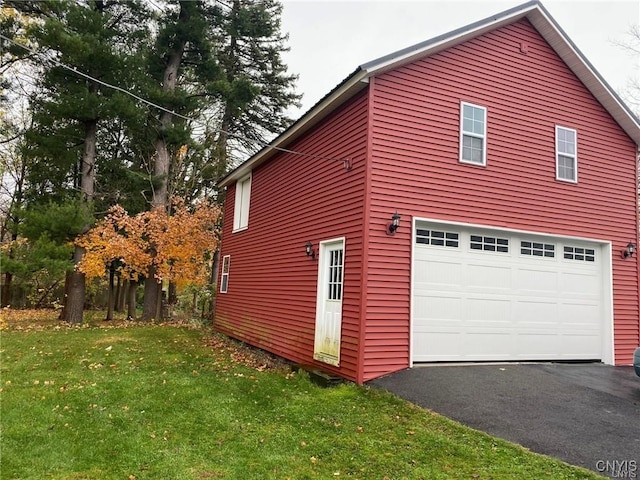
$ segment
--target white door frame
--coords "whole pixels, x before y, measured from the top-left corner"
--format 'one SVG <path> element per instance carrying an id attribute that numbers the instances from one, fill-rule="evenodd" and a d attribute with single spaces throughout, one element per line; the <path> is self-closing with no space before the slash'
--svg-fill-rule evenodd
<path id="1" fill-rule="evenodd" d="M 450 225 L 465 228 L 475 228 L 489 231 L 506 232 L 513 234 L 519 234 L 554 237 L 561 240 L 568 239 L 595 243 L 599 243 L 602 248 L 603 260 L 602 264 L 603 302 L 602 345 L 602 362 L 611 365 L 615 365 L 614 326 L 612 246 L 610 241 L 599 239 L 561 235 L 545 232 L 541 232 L 496 227 L 478 224 L 459 222 L 446 221 L 439 219 L 420 217 L 412 217 L 411 248 L 410 315 L 409 347 L 410 351 L 410 367 L 414 366 L 413 338 L 414 332 L 414 317 L 415 307 L 414 303 L 415 283 L 415 270 L 416 226 L 417 222 L 425 222 L 443 225 Z"/>
<path id="2" fill-rule="evenodd" d="M 317 289 L 314 353 L 314 359 L 335 366 L 339 366 L 341 345 L 342 306 L 344 290 L 344 272 L 346 237 L 339 237 L 319 242 L 319 255 Z M 328 254 L 329 248 L 342 245 L 342 263 L 339 281 L 340 288 L 339 297 L 339 304 L 333 304 L 339 312 L 338 318 L 334 317 L 331 322 L 327 322 L 327 302 L 337 302 L 333 300 L 328 300 L 329 294 L 329 267 L 331 258 Z M 330 340 L 331 346 L 327 347 L 327 336 L 335 338 Z"/>

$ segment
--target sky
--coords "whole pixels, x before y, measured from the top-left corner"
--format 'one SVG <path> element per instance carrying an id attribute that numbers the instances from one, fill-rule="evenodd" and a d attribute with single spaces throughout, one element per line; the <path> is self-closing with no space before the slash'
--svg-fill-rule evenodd
<path id="1" fill-rule="evenodd" d="M 290 109 L 289 114 L 296 120 L 360 65 L 377 58 L 459 28 L 524 3 L 524 1 L 452 0 L 425 0 L 405 1 L 283 0 L 282 32 L 289 34 L 289 51 L 283 56 L 290 73 L 299 75 L 297 90 L 303 94 L 302 107 Z M 631 41 L 629 31 L 632 25 L 640 25 L 640 0 L 598 1 L 541 0 L 544 6 L 569 37 L 608 83 L 621 95 L 634 77 L 640 83 L 640 56 L 631 54 L 615 43 Z"/>

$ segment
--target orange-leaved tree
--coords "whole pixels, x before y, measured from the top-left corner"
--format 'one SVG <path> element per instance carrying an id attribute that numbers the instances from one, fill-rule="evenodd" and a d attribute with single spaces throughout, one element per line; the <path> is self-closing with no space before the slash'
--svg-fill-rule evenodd
<path id="1" fill-rule="evenodd" d="M 86 249 L 86 253 L 77 268 L 89 278 L 104 277 L 111 262 L 118 262 L 118 273 L 127 279 L 138 280 L 146 271 L 151 261 L 151 255 L 149 254 L 145 232 L 144 219 L 139 215 L 131 218 L 121 206 L 117 205 L 109 209 L 107 215 L 85 234 L 78 237 L 75 241 L 76 245 Z"/>
<path id="2" fill-rule="evenodd" d="M 153 269 L 158 280 L 175 282 L 178 286 L 191 285 L 203 286 L 208 280 L 208 256 L 217 248 L 219 236 L 217 228 L 221 208 L 206 201 L 201 201 L 190 210 L 181 199 L 174 199 L 172 213 L 168 216 L 162 208 L 144 212 L 132 217 L 120 206 L 112 207 L 105 218 L 94 227 L 75 241 L 77 245 L 85 248 L 86 253 L 78 267 L 88 278 L 104 277 L 110 265 L 115 261 L 117 273 L 124 277 L 137 281 Z"/>
<path id="3" fill-rule="evenodd" d="M 189 209 L 181 198 L 173 199 L 172 214 L 166 216 L 160 208 L 147 213 L 150 219 L 148 225 L 149 244 L 155 248 L 156 254 L 154 261 L 156 268 L 156 276 L 161 280 L 174 281 L 179 287 L 187 284 L 201 286 L 205 285 L 209 279 L 207 257 L 218 248 L 219 234 L 217 226 L 221 211 L 218 206 L 205 201 L 200 202 L 193 209 Z"/>

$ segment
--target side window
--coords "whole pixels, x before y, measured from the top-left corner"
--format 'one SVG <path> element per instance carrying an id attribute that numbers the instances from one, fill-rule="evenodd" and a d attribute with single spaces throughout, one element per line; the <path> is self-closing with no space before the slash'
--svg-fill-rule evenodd
<path id="1" fill-rule="evenodd" d="M 460 116 L 460 162 L 469 163 L 480 165 L 486 165 L 486 126 L 487 108 L 462 102 Z"/>
<path id="2" fill-rule="evenodd" d="M 572 182 L 576 183 L 578 178 L 577 173 L 578 168 L 577 159 L 577 134 L 576 130 L 559 126 L 556 126 L 556 176 L 557 180 Z"/>
<path id="3" fill-rule="evenodd" d="M 236 183 L 235 199 L 234 220 L 233 231 L 245 229 L 248 227 L 249 212 L 251 188 L 251 175 L 243 178 Z"/>
<path id="4" fill-rule="evenodd" d="M 227 293 L 230 264 L 230 255 L 225 255 L 223 258 L 220 285 L 220 293 Z"/>

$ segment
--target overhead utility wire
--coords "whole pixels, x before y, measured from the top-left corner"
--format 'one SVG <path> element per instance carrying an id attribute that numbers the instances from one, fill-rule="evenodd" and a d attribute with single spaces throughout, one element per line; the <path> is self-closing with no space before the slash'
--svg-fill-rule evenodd
<path id="1" fill-rule="evenodd" d="M 23 45 L 0 33 L 0 38 L 20 47 L 41 58 L 80 76 L 104 86 L 118 91 L 130 96 L 151 107 L 156 108 L 180 118 L 207 126 L 206 123 L 198 119 L 186 116 L 156 104 L 125 89 L 105 82 L 83 72 L 74 67 L 69 66 L 55 59 L 47 58 L 44 54 L 24 45 Z M 263 144 L 262 147 L 315 159 L 325 160 L 340 161 L 344 163 L 345 169 L 349 170 L 351 167 L 349 158 L 343 158 L 329 157 L 305 153 L 287 149 L 269 144 Z M 218 128 L 213 128 L 214 131 L 225 134 L 231 137 L 237 137 L 234 134 Z"/>
<path id="2" fill-rule="evenodd" d="M 112 85 L 82 72 L 77 69 L 77 68 L 69 66 L 52 58 L 46 58 L 44 54 L 24 45 L 18 43 L 2 34 L 0 34 L 0 38 L 1 38 L 34 54 L 45 60 L 85 78 L 109 88 L 122 92 L 144 103 L 186 120 L 197 121 L 197 120 L 185 116 L 161 106 L 155 104 L 127 90 L 117 86 Z"/>

